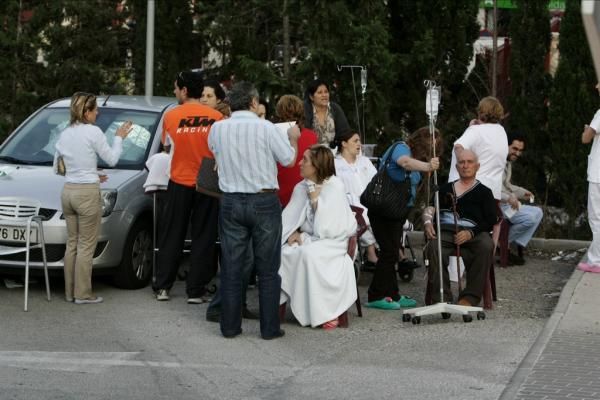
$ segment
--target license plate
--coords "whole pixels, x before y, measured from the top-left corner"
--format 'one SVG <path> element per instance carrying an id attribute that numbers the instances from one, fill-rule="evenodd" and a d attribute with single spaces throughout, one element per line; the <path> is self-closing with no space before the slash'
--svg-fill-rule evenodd
<path id="1" fill-rule="evenodd" d="M 0 226 L 0 241 L 11 242 L 16 242 L 25 243 L 27 238 L 26 233 L 27 229 L 24 227 Z M 37 243 L 38 239 L 38 233 L 36 228 L 31 228 L 30 233 L 30 242 Z"/>

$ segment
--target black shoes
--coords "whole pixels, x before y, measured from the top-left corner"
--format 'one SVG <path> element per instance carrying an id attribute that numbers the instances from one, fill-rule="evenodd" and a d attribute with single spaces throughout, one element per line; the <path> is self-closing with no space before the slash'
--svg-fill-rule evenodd
<path id="1" fill-rule="evenodd" d="M 280 329 L 278 333 L 272 336 L 263 336 L 261 337 L 265 340 L 270 340 L 279 338 L 284 336 L 285 335 L 285 331 L 282 329 Z"/>
<path id="2" fill-rule="evenodd" d="M 246 307 L 244 307 L 242 311 L 242 318 L 252 320 L 258 320 L 261 318 L 257 314 L 251 311 Z"/>
<path id="3" fill-rule="evenodd" d="M 242 330 L 239 331 L 235 333 L 230 333 L 226 334 L 222 332 L 223 337 L 229 339 L 235 338 L 236 337 L 242 333 Z"/>
<path id="4" fill-rule="evenodd" d="M 242 318 L 252 320 L 258 320 L 261 318 L 257 314 L 251 311 L 246 307 L 244 307 L 242 311 Z M 207 313 L 206 316 L 206 320 L 210 322 L 220 323 L 220 313 L 218 312 L 213 312 L 211 313 Z"/>
<path id="5" fill-rule="evenodd" d="M 524 258 L 511 252 L 509 252 L 508 259 L 508 265 L 523 265 L 526 263 L 525 262 Z"/>

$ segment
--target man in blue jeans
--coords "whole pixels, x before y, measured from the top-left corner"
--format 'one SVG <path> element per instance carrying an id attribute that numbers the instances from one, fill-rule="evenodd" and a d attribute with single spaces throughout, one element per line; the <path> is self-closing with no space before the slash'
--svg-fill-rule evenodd
<path id="1" fill-rule="evenodd" d="M 521 157 L 525 147 L 525 137 L 518 133 L 513 133 L 508 137 L 509 148 L 506 166 L 503 175 L 503 180 L 500 207 L 505 217 L 510 223 L 509 235 L 508 240 L 510 245 L 516 248 L 517 252 L 510 251 L 509 256 L 509 265 L 522 265 L 526 262 L 521 255 L 519 248 L 525 248 L 540 224 L 543 216 L 542 208 L 527 204 L 523 204 L 520 202 L 533 203 L 534 197 L 532 193 L 525 188 L 512 184 L 511 180 L 512 176 L 512 166 L 514 161 Z"/>
<path id="2" fill-rule="evenodd" d="M 259 103 L 258 93 L 252 84 L 245 82 L 238 82 L 228 94 L 232 114 L 229 119 L 213 125 L 209 138 L 209 146 L 215 157 L 219 171 L 219 186 L 223 193 L 219 215 L 219 231 L 222 251 L 220 296 L 221 300 L 220 328 L 224 337 L 233 338 L 241 333 L 242 301 L 244 266 L 248 265 L 248 246 L 252 247 L 259 288 L 260 326 L 262 338 L 268 340 L 283 336 L 278 315 L 281 281 L 278 271 L 280 264 L 281 240 L 281 208 L 277 194 L 277 162 L 291 168 L 295 161 L 300 130 L 296 127 L 290 128 L 286 134 L 281 132 L 270 122 L 259 118 L 256 113 Z"/>

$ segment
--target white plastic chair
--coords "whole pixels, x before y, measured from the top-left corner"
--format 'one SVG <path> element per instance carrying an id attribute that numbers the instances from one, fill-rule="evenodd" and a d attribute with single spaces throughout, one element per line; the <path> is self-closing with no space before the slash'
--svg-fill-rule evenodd
<path id="1" fill-rule="evenodd" d="M 26 228 L 25 242 L 16 241 L 13 245 L 4 245 L 0 244 L 0 255 L 5 255 L 21 253 L 26 253 L 24 293 L 24 311 L 28 311 L 29 266 L 30 256 L 31 249 L 42 248 L 42 255 L 47 296 L 47 300 L 51 301 L 46 255 L 42 218 L 38 214 L 41 204 L 39 201 L 27 198 L 11 197 L 0 197 L 0 226 L 4 227 L 19 228 Z M 39 239 L 32 243 L 31 233 L 32 231 L 32 223 L 37 224 L 37 235 Z"/>

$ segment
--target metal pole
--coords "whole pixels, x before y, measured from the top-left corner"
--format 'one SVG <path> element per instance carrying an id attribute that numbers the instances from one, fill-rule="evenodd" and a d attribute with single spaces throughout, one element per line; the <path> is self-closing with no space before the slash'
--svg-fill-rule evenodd
<path id="1" fill-rule="evenodd" d="M 493 31 L 492 54 L 492 91 L 491 95 L 497 98 L 497 58 L 498 54 L 497 39 L 497 0 L 493 0 Z"/>
<path id="2" fill-rule="evenodd" d="M 367 86 L 366 77 L 366 67 L 361 65 L 337 65 L 338 72 L 345 68 L 349 68 L 351 71 L 353 87 L 354 98 L 356 117 L 356 122 L 358 125 L 358 132 L 364 143 L 366 137 L 364 117 L 365 111 L 365 102 L 366 84 Z M 361 70 L 361 83 L 363 108 L 362 123 L 362 129 L 361 126 L 361 121 L 359 113 L 355 82 L 354 69 L 359 67 Z"/>
<path id="3" fill-rule="evenodd" d="M 434 190 L 434 202 L 437 233 L 436 231 L 437 239 L 438 265 L 440 280 L 440 303 L 444 303 L 443 284 L 443 274 L 441 237 L 441 233 L 439 199 L 439 194 L 437 170 L 433 170 Z M 436 139 L 435 124 L 437 116 L 437 108 L 434 104 L 433 91 L 436 87 L 435 81 L 425 81 L 425 87 L 428 89 L 427 94 L 429 97 L 429 106 L 430 108 L 427 113 L 429 117 L 429 127 L 431 138 L 432 157 L 437 157 L 435 143 Z"/>
<path id="4" fill-rule="evenodd" d="M 146 43 L 146 55 L 145 78 L 145 96 L 149 98 L 149 97 L 153 96 L 153 73 L 154 51 L 154 36 L 155 14 L 155 0 L 147 0 L 147 20 Z"/>

